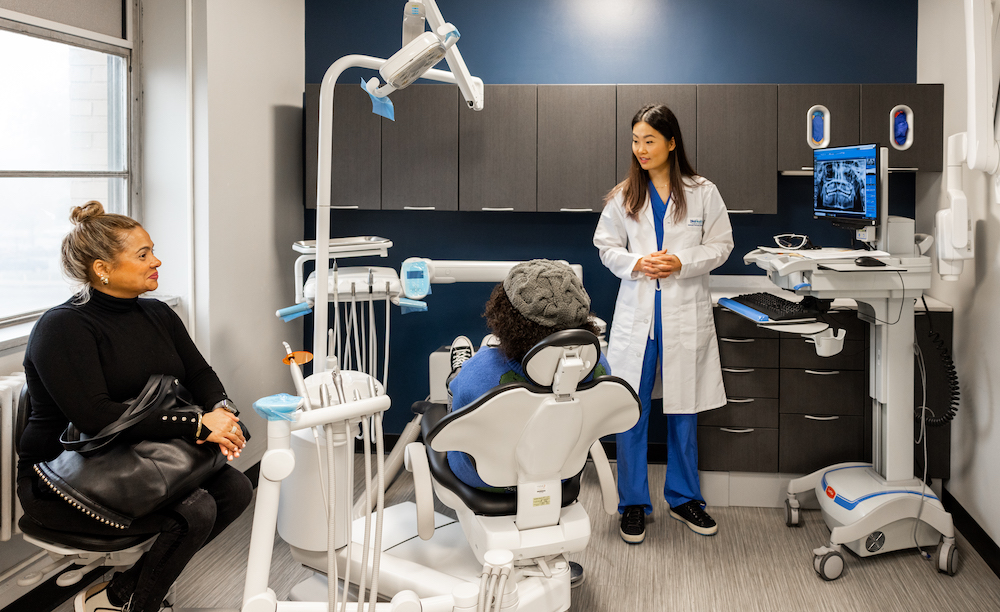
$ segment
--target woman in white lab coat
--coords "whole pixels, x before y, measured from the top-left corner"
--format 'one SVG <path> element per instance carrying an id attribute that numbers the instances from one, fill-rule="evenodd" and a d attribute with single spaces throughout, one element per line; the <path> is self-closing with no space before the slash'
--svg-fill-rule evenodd
<path id="1" fill-rule="evenodd" d="M 622 539 L 636 545 L 645 538 L 645 515 L 652 513 L 647 472 L 647 441 L 651 398 L 657 377 L 662 383 L 663 410 L 667 417 L 668 461 L 664 492 L 671 516 L 701 535 L 713 535 L 718 525 L 704 510 L 697 469 L 697 413 L 726 405 L 709 289 L 709 273 L 726 261 L 734 246 L 728 212 L 715 184 L 696 174 L 687 159 L 677 119 L 665 105 L 645 106 L 632 119 L 633 158 L 628 177 L 609 193 L 593 239 L 602 261 L 621 281 L 615 309 L 607 357 L 613 372 L 638 389 L 643 413 L 635 427 L 617 437 L 617 460 Z"/>

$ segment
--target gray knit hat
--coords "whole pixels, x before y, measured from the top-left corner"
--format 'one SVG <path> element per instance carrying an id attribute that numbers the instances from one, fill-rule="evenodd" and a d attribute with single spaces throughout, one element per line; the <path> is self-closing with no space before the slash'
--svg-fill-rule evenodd
<path id="1" fill-rule="evenodd" d="M 505 293 L 516 310 L 529 320 L 547 327 L 562 327 L 567 328 L 578 327 L 587 321 L 590 311 L 590 299 L 581 281 L 566 263 L 542 259 L 538 259 L 516 265 L 512 268 L 503 282 Z"/>

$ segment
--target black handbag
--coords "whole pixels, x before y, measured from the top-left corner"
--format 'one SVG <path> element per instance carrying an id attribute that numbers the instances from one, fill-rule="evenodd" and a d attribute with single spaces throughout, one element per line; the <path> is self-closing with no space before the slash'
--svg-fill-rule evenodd
<path id="1" fill-rule="evenodd" d="M 161 408 L 167 408 L 180 417 L 185 414 L 195 422 L 204 411 L 194 404 L 190 395 L 174 376 L 152 375 L 140 394 L 118 419 L 90 438 L 82 436 L 71 423 L 59 440 L 65 449 L 56 459 L 36 464 L 33 468 L 43 481 L 74 507 L 102 523 L 121 529 L 127 528 L 132 521 L 167 505 L 193 490 L 226 464 L 227 460 L 216 444 L 196 444 L 194 440 L 175 438 L 116 442 L 120 436 Z"/>

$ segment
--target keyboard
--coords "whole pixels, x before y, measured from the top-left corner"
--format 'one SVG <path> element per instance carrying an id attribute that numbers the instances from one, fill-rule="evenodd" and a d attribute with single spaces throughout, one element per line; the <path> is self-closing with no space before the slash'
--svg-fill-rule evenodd
<path id="1" fill-rule="evenodd" d="M 814 306 L 816 300 L 806 297 L 800 302 L 794 302 L 766 292 L 739 295 L 732 298 L 721 298 L 719 303 L 742 315 L 759 322 L 807 319 L 815 318 L 825 312 Z"/>

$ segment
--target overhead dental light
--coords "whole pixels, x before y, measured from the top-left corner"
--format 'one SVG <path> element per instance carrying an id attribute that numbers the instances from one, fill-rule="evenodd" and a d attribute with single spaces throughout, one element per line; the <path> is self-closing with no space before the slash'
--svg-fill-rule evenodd
<path id="1" fill-rule="evenodd" d="M 388 59 L 383 59 L 361 55 L 347 55 L 334 62 L 324 75 L 320 90 L 319 139 L 317 161 L 317 205 L 316 290 L 314 336 L 314 372 L 326 371 L 328 351 L 326 336 L 328 304 L 324 296 L 328 296 L 329 240 L 331 193 L 334 87 L 344 70 L 355 67 L 377 70 L 384 83 L 380 85 L 378 77 L 369 78 L 364 87 L 372 96 L 384 98 L 394 91 L 404 88 L 420 78 L 457 84 L 469 108 L 479 111 L 483 108 L 483 81 L 471 75 L 456 45 L 460 37 L 457 28 L 444 20 L 434 0 L 411 0 L 404 4 L 402 28 L 402 48 Z M 433 68 L 442 59 L 446 59 L 450 72 Z"/>

